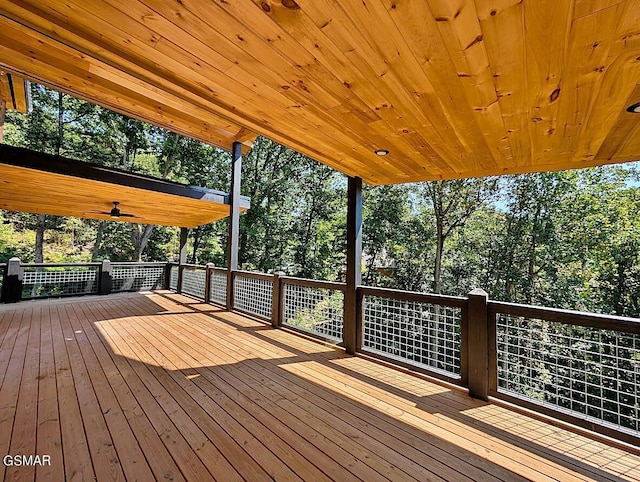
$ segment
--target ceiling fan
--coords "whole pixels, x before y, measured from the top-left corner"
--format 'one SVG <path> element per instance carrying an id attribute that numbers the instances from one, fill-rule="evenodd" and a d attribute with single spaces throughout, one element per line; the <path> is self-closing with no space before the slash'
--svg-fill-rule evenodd
<path id="1" fill-rule="evenodd" d="M 113 218 L 131 218 L 144 219 L 140 217 L 132 214 L 126 213 L 122 213 L 119 207 L 120 201 L 112 201 L 114 207 L 109 211 L 88 211 L 87 214 L 97 214 L 110 216 Z"/>

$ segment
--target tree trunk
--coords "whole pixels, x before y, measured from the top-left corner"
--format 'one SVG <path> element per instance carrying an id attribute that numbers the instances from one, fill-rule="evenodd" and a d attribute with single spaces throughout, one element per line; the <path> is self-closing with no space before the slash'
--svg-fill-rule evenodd
<path id="1" fill-rule="evenodd" d="M 444 244 L 444 231 L 442 222 L 439 220 L 437 220 L 436 225 L 436 250 L 434 262 L 434 278 L 433 289 L 434 293 L 439 294 L 441 293 L 441 282 L 442 260 Z"/>
<path id="2" fill-rule="evenodd" d="M 62 147 L 64 132 L 64 121 L 63 123 L 64 109 L 63 102 L 64 94 L 60 92 L 58 94 L 58 137 L 56 145 L 56 154 L 60 157 Z"/>
<path id="3" fill-rule="evenodd" d="M 100 221 L 98 227 L 96 235 L 96 239 L 94 245 L 92 249 L 92 262 L 99 261 L 98 257 L 102 241 L 105 224 L 105 221 Z"/>
<path id="4" fill-rule="evenodd" d="M 45 230 L 46 215 L 38 215 L 38 222 L 36 230 L 35 249 L 35 263 L 43 263 L 43 250 Z"/>
<path id="5" fill-rule="evenodd" d="M 198 226 L 196 229 L 192 230 L 193 234 L 193 246 L 192 255 L 190 261 L 191 264 L 197 264 L 197 253 L 202 238 L 201 234 L 202 230 L 202 226 Z"/>
<path id="6" fill-rule="evenodd" d="M 35 249 L 35 263 L 43 263 L 43 250 L 45 229 L 46 215 L 38 215 L 38 222 L 36 230 Z M 32 287 L 31 296 L 36 298 L 38 289 L 38 284 L 34 283 Z M 41 271 L 41 268 L 37 268 L 37 271 Z"/>
<path id="7" fill-rule="evenodd" d="M 142 254 L 148 242 L 153 231 L 154 225 L 147 225 L 133 224 L 131 237 L 134 250 L 133 261 L 140 262 Z"/>

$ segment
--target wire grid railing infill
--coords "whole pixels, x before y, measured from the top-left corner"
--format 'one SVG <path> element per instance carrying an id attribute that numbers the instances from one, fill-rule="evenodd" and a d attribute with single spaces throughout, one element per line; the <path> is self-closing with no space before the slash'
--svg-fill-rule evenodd
<path id="1" fill-rule="evenodd" d="M 233 300 L 234 308 L 247 312 L 266 319 L 270 319 L 272 310 L 272 301 L 273 279 L 254 278 L 237 273 L 234 278 Z"/>
<path id="2" fill-rule="evenodd" d="M 22 300 L 28 299 L 89 294 L 97 294 L 99 265 L 83 265 L 79 264 L 74 266 L 32 266 L 24 265 Z"/>
<path id="3" fill-rule="evenodd" d="M 461 308 L 415 301 L 410 301 L 366 295 L 363 299 L 363 348 L 405 362 L 417 365 L 459 379 L 461 372 L 461 357 L 460 353 L 462 312 Z"/>
<path id="4" fill-rule="evenodd" d="M 112 267 L 112 292 L 133 291 L 141 291 L 161 289 L 164 283 L 164 265 L 149 266 L 119 265 L 113 262 Z"/>
<path id="5" fill-rule="evenodd" d="M 640 335 L 595 328 L 591 328 L 544 320 L 504 314 L 498 314 L 496 318 L 497 340 L 497 386 L 499 392 L 520 398 L 599 424 L 638 436 L 640 432 Z"/>
<path id="6" fill-rule="evenodd" d="M 186 267 L 183 269 L 182 280 L 182 292 L 203 299 L 205 298 L 206 274 L 206 267 L 197 268 L 191 267 Z"/>
<path id="7" fill-rule="evenodd" d="M 227 272 L 224 272 L 215 270 L 211 272 L 210 281 L 210 301 L 212 301 L 221 304 L 226 304 L 227 292 Z"/>
<path id="8" fill-rule="evenodd" d="M 341 290 L 304 286 L 286 283 L 282 286 L 284 290 L 283 301 L 283 324 L 316 334 L 337 341 L 343 341 L 343 320 L 344 294 Z"/>
<path id="9" fill-rule="evenodd" d="M 177 291 L 179 271 L 179 267 L 177 265 L 173 265 L 170 267 L 169 280 L 169 288 Z"/>

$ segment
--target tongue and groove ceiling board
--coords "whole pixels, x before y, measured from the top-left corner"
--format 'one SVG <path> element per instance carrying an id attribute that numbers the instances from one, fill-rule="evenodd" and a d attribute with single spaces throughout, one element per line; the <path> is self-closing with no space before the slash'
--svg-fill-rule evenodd
<path id="1" fill-rule="evenodd" d="M 250 146 L 257 132 L 350 175 L 358 175 L 371 185 L 584 167 L 640 159 L 640 114 L 626 113 L 626 107 L 640 101 L 640 1 L 624 0 L 314 0 L 253 1 L 249 0 L 109 0 L 105 1 L 3 0 L 0 4 L 0 67 L 97 103 L 226 149 L 236 139 Z M 376 156 L 375 149 L 388 149 L 388 156 Z"/>

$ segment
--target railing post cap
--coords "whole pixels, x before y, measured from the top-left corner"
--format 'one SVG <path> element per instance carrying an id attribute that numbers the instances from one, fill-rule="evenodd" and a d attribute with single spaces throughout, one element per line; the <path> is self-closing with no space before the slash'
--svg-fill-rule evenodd
<path id="1" fill-rule="evenodd" d="M 474 288 L 469 294 L 469 296 L 481 297 L 488 298 L 488 296 L 487 292 L 480 288 Z"/>
<path id="2" fill-rule="evenodd" d="M 279 277 L 285 276 L 287 274 L 283 271 L 278 271 L 274 272 L 274 276 L 275 275 Z"/>
<path id="3" fill-rule="evenodd" d="M 215 264 L 211 262 L 210 262 L 206 264 L 206 267 L 209 268 L 214 268 L 215 266 Z"/>
<path id="4" fill-rule="evenodd" d="M 21 259 L 17 257 L 13 257 L 8 260 L 7 266 L 7 270 L 6 272 L 7 276 L 17 276 L 19 280 L 22 280 L 23 274 L 23 268 L 21 265 Z"/>

